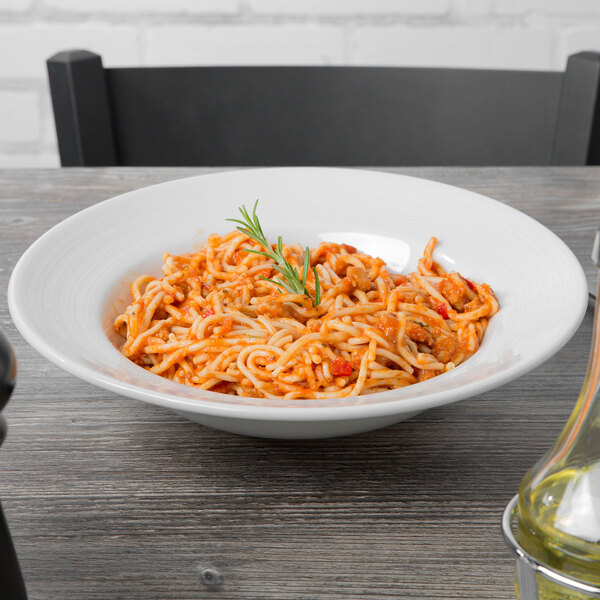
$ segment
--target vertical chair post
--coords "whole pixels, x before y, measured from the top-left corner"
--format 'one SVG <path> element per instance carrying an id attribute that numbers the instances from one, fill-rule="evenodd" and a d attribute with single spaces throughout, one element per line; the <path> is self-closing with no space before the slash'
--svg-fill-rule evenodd
<path id="1" fill-rule="evenodd" d="M 27 596 L 26 589 L 10 533 L 0 503 L 0 590 L 2 597 L 12 600 L 27 600 Z"/>
<path id="2" fill-rule="evenodd" d="M 117 161 L 105 75 L 100 55 L 82 50 L 74 50 L 58 53 L 47 60 L 47 66 L 61 162 L 61 166 L 117 166 Z"/>
<path id="3" fill-rule="evenodd" d="M 551 164 L 565 166 L 600 165 L 600 52 L 580 52 L 569 57 L 563 79 L 551 159 Z"/>
<path id="4" fill-rule="evenodd" d="M 26 590 L 17 557 L 9 530 L 0 503 L 0 597 L 12 600 L 27 600 Z M 14 354 L 0 331 L 0 412 L 8 401 L 14 387 L 16 372 L 16 364 Z M 7 429 L 5 418 L 0 413 L 0 446 L 2 445 Z"/>

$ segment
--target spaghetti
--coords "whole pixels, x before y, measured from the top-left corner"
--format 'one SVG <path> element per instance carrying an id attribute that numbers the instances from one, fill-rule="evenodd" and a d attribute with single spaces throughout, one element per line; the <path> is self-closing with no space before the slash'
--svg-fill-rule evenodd
<path id="1" fill-rule="evenodd" d="M 390 275 L 383 261 L 343 244 L 323 243 L 310 251 L 310 266 L 317 269 L 322 295 L 316 307 L 306 294 L 289 294 L 267 278 L 276 276 L 272 260 L 247 250 L 264 250 L 259 244 L 237 230 L 224 236 L 212 235 L 198 252 L 178 255 L 164 254 L 163 277 L 140 276 L 131 284 L 132 302 L 115 320 L 114 328 L 125 340 L 120 351 L 128 358 L 153 373 L 190 386 L 239 396 L 295 399 L 349 397 L 389 390 L 421 382 L 450 370 L 476 353 L 490 318 L 498 309 L 497 299 L 488 285 L 474 283 L 455 272 L 447 272 L 431 257 L 437 240 L 431 237 L 415 272 L 405 275 Z M 297 245 L 282 245 L 286 260 L 301 271 L 305 251 Z M 311 271 L 306 278 L 306 289 L 314 295 L 316 279 Z"/>

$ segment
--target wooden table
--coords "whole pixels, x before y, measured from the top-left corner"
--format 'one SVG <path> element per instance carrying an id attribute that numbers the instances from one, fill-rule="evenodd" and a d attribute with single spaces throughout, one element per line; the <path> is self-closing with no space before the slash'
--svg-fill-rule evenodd
<path id="1" fill-rule="evenodd" d="M 251 439 L 215 431 L 187 421 L 168 411 L 98 389 L 67 374 L 36 353 L 18 334 L 7 311 L 6 292 L 10 271 L 26 248 L 41 234 L 71 214 L 108 197 L 143 186 L 217 169 L 111 169 L 0 170 L 0 326 L 16 350 L 19 368 L 17 389 L 8 407 L 9 434 L 0 452 L 0 493 L 32 600 L 144 599 L 376 599 L 513 599 L 513 561 L 502 540 L 499 524 L 503 508 L 517 490 L 522 475 L 554 441 L 571 410 L 585 371 L 593 319 L 590 309 L 575 337 L 551 360 L 515 382 L 475 398 L 430 411 L 387 429 L 346 438 L 305 442 Z M 479 191 L 522 210 L 557 233 L 579 257 L 592 284 L 595 276 L 589 256 L 599 218 L 600 168 L 430 168 L 397 170 Z"/>

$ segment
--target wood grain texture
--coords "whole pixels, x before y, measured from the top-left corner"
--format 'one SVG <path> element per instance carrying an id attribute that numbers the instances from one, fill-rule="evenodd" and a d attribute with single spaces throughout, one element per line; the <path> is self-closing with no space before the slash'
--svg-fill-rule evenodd
<path id="1" fill-rule="evenodd" d="M 0 326 L 16 350 L 19 370 L 16 392 L 6 411 L 10 431 L 0 453 L 0 493 L 32 600 L 72 600 L 119 598 L 132 600 L 239 599 L 513 599 L 513 561 L 501 538 L 499 521 L 504 506 L 517 490 L 522 475 L 554 441 L 570 412 L 586 369 L 592 319 L 590 310 L 574 338 L 548 362 L 513 383 L 480 396 L 428 412 L 387 429 L 346 438 L 305 442 L 262 440 L 234 436 L 188 422 L 165 410 L 100 390 L 65 373 L 37 354 L 16 332 L 6 306 L 6 290 L 10 273 L 23 251 L 46 230 L 73 213 L 106 198 L 138 187 L 216 169 L 112 169 L 0 170 Z M 546 225 L 567 243 L 583 264 L 591 284 L 595 273 L 588 256 L 599 219 L 600 168 L 423 168 L 386 170 L 421 176 L 481 192 L 516 207 Z"/>

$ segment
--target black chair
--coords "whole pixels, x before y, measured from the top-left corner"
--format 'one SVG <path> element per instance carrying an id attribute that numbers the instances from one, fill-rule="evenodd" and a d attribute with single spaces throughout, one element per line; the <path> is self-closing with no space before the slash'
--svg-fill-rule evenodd
<path id="1" fill-rule="evenodd" d="M 0 503 L 0 597 L 12 600 L 26 600 L 27 596 L 23 579 L 9 530 Z M 15 384 L 16 366 L 14 354 L 0 331 L 0 412 L 4 408 L 9 399 Z M 5 418 L 0 413 L 0 446 L 2 445 L 7 429 Z"/>
<path id="2" fill-rule="evenodd" d="M 307 165 L 330 166 L 491 165 L 577 165 L 600 164 L 600 135 L 598 93 L 600 78 L 600 53 L 585 52 L 570 56 L 565 72 L 424 68 L 333 67 L 187 67 L 103 68 L 100 55 L 80 50 L 57 53 L 47 63 L 62 166 L 216 166 L 280 166 Z"/>

